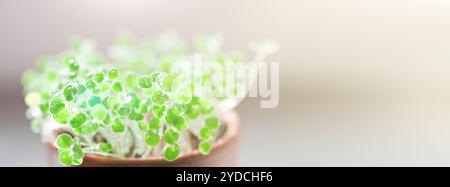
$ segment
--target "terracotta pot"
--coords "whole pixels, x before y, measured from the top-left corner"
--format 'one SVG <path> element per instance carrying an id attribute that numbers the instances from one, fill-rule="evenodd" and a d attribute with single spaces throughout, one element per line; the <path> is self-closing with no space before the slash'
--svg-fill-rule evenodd
<path id="1" fill-rule="evenodd" d="M 235 166 L 237 161 L 237 157 L 239 133 L 239 117 L 235 111 L 228 111 L 221 114 L 221 119 L 224 126 L 224 132 L 220 138 L 214 143 L 211 152 L 207 155 L 203 155 L 197 150 L 181 155 L 176 161 L 167 161 L 161 157 L 157 158 L 139 159 L 120 159 L 91 154 L 86 154 L 82 166 L 89 167 L 125 166 L 135 167 L 150 166 L 187 167 L 191 166 L 206 167 L 210 166 L 214 167 L 225 166 Z M 53 141 L 47 142 L 49 150 L 50 166 L 60 166 L 60 165 L 57 159 L 57 149 L 54 145 Z M 52 138 L 53 140 L 57 137 L 55 132 L 55 137 Z"/>

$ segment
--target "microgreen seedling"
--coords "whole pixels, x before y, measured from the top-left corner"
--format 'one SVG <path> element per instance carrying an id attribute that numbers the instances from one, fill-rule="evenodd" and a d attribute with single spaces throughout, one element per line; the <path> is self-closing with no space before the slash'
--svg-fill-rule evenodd
<path id="1" fill-rule="evenodd" d="M 110 56 L 105 57 L 95 48 L 95 44 L 89 40 L 77 40 L 77 45 L 60 55 L 41 58 L 37 68 L 24 72 L 22 80 L 25 94 L 24 100 L 28 107 L 27 115 L 31 122 L 34 131 L 39 132 L 44 136 L 51 134 L 45 126 L 52 123 L 63 132 L 56 139 L 55 145 L 58 149 L 58 158 L 62 165 L 81 165 L 85 154 L 95 154 L 120 158 L 144 158 L 163 157 L 169 161 L 175 160 L 187 151 L 197 149 L 202 154 L 207 155 L 212 151 L 214 142 L 220 135 L 221 123 L 217 106 L 224 98 L 213 95 L 198 95 L 195 91 L 201 87 L 211 93 L 221 89 L 237 89 L 236 87 L 228 88 L 226 84 L 212 84 L 213 79 L 223 81 L 219 72 L 206 74 L 191 80 L 186 72 L 176 70 L 180 67 L 176 61 L 193 59 L 194 53 L 188 53 L 183 43 L 171 32 L 157 39 L 152 43 L 131 39 L 129 35 L 120 36 L 118 41 L 109 49 Z M 196 42 L 197 52 L 220 66 L 226 59 L 238 63 L 236 59 L 244 59 L 243 57 L 222 52 L 217 44 L 217 38 L 204 37 Z M 195 146 L 190 142 L 199 142 Z M 198 141 L 191 141 L 194 137 Z"/>

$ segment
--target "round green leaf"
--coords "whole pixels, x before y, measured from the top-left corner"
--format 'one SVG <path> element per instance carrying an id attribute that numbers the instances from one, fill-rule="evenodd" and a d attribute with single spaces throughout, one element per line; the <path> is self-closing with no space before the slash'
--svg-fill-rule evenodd
<path id="1" fill-rule="evenodd" d="M 66 149 L 72 146 L 73 142 L 73 138 L 68 134 L 60 134 L 57 139 L 56 142 L 57 145 L 59 149 Z"/>
<path id="2" fill-rule="evenodd" d="M 220 125 L 219 119 L 218 118 L 214 116 L 211 116 L 205 119 L 205 126 L 211 129 L 217 129 Z"/>
<path id="3" fill-rule="evenodd" d="M 174 131 L 169 129 L 170 130 L 167 130 L 164 134 L 164 141 L 169 144 L 176 144 L 179 139 L 179 135 L 178 133 Z"/>
<path id="4" fill-rule="evenodd" d="M 156 133 L 152 131 L 148 131 L 150 132 L 147 132 L 146 137 L 145 135 L 146 142 L 148 146 L 153 147 L 157 146 L 160 142 L 160 136 Z"/>
<path id="5" fill-rule="evenodd" d="M 86 117 L 83 113 L 79 113 L 73 117 L 70 121 L 70 123 L 73 129 L 74 128 L 78 128 L 82 126 L 86 121 Z"/>
<path id="6" fill-rule="evenodd" d="M 166 160 L 171 161 L 175 160 L 180 154 L 180 150 L 179 146 L 175 145 L 171 145 L 167 147 L 164 153 L 164 156 Z"/>
<path id="7" fill-rule="evenodd" d="M 97 83 L 101 83 L 104 79 L 105 74 L 102 72 L 98 72 L 100 73 L 96 73 L 94 77 L 94 78 Z"/>
<path id="8" fill-rule="evenodd" d="M 193 119 L 197 118 L 200 114 L 200 110 L 198 106 L 192 105 L 190 104 L 186 106 L 186 112 L 185 112 L 189 118 Z"/>
<path id="9" fill-rule="evenodd" d="M 95 134 L 93 133 L 97 132 L 98 128 L 100 125 L 96 123 L 92 123 L 87 125 L 86 126 L 85 124 L 84 129 L 87 134 Z"/>
<path id="10" fill-rule="evenodd" d="M 153 106 L 152 111 L 153 115 L 157 118 L 162 118 L 164 115 L 165 111 L 165 107 L 163 106 Z"/>
<path id="11" fill-rule="evenodd" d="M 146 122 L 142 121 L 139 121 L 138 123 L 138 127 L 142 132 L 146 132 L 147 130 L 147 126 L 148 126 Z"/>
<path id="12" fill-rule="evenodd" d="M 125 130 L 125 126 L 122 121 L 123 120 L 117 119 L 116 118 L 112 125 L 112 130 L 117 133 L 123 132 Z"/>
<path id="13" fill-rule="evenodd" d="M 112 79 L 116 79 L 118 78 L 120 74 L 119 70 L 115 69 L 112 69 L 108 71 L 108 75 L 109 79 L 114 80 Z"/>
<path id="14" fill-rule="evenodd" d="M 203 140 L 210 140 L 212 138 L 212 134 L 211 130 L 207 127 L 203 127 L 200 131 L 200 139 Z"/>
<path id="15" fill-rule="evenodd" d="M 176 92 L 176 97 L 178 102 L 185 104 L 187 104 L 191 102 L 192 98 L 192 94 L 191 90 L 187 89 L 181 89 Z"/>
<path id="16" fill-rule="evenodd" d="M 213 108 L 212 104 L 209 101 L 205 100 L 201 100 L 199 104 L 201 112 L 201 113 L 206 114 L 210 114 L 212 112 Z"/>
<path id="17" fill-rule="evenodd" d="M 25 103 L 29 106 L 35 106 L 39 104 L 41 100 L 41 94 L 40 94 L 37 92 L 30 92 L 26 94 L 25 99 Z"/>
<path id="18" fill-rule="evenodd" d="M 159 90 L 158 90 L 154 92 L 151 99 L 152 99 L 153 103 L 156 105 L 164 105 L 169 98 L 168 97 L 166 94 Z"/>
<path id="19" fill-rule="evenodd" d="M 124 107 L 120 107 L 118 111 L 119 115 L 124 116 L 128 115 L 130 112 L 130 108 L 126 106 L 122 106 Z"/>
<path id="20" fill-rule="evenodd" d="M 64 96 L 67 101 L 71 101 L 74 100 L 75 97 L 77 93 L 77 89 L 76 87 L 72 85 L 69 85 L 64 88 L 63 93 Z"/>
<path id="21" fill-rule="evenodd" d="M 62 99 L 58 98 L 53 99 L 50 103 L 49 108 L 49 109 L 52 114 L 55 114 L 59 112 L 65 108 L 65 105 Z"/>
<path id="22" fill-rule="evenodd" d="M 68 109 L 64 108 L 56 114 L 53 115 L 54 120 L 61 124 L 65 124 L 69 121 L 71 116 L 71 112 Z"/>
<path id="23" fill-rule="evenodd" d="M 99 148 L 100 152 L 105 153 L 106 153 L 110 152 L 112 148 L 112 144 L 108 143 L 104 144 L 101 144 Z"/>
<path id="24" fill-rule="evenodd" d="M 60 163 L 63 165 L 67 166 L 72 164 L 72 155 L 70 150 L 68 149 L 63 149 L 65 150 L 60 150 L 58 157 Z"/>
<path id="25" fill-rule="evenodd" d="M 162 86 L 164 90 L 168 91 L 172 91 L 175 86 L 174 82 L 176 81 L 176 76 L 171 74 L 172 75 L 168 75 L 162 79 L 161 86 Z"/>
<path id="26" fill-rule="evenodd" d="M 100 104 L 102 101 L 102 99 L 98 96 L 94 95 L 90 97 L 88 101 L 90 107 L 92 107 L 96 105 L 96 104 Z"/>
<path id="27" fill-rule="evenodd" d="M 157 130 L 161 128 L 162 124 L 161 125 L 161 120 L 155 117 L 154 117 L 150 120 L 149 124 L 149 128 L 153 130 Z"/>
<path id="28" fill-rule="evenodd" d="M 108 114 L 107 112 L 108 112 L 106 108 L 102 105 L 96 105 L 92 108 L 91 113 L 92 117 L 97 120 L 102 121 L 106 119 L 104 118 L 106 118 Z"/>
<path id="29" fill-rule="evenodd" d="M 116 82 L 114 83 L 112 88 L 115 93 L 119 93 L 123 91 L 123 88 L 121 83 L 120 82 Z"/>
<path id="30" fill-rule="evenodd" d="M 86 87 L 89 89 L 93 89 L 96 88 L 96 83 L 92 80 L 88 80 L 86 83 Z"/>
<path id="31" fill-rule="evenodd" d="M 152 87 L 152 81 L 150 77 L 141 77 L 140 79 L 139 77 L 138 83 L 141 88 L 148 88 Z"/>
<path id="32" fill-rule="evenodd" d="M 133 74 L 129 74 L 125 79 L 125 85 L 130 88 L 136 88 L 137 86 L 137 76 Z"/>
<path id="33" fill-rule="evenodd" d="M 199 152 L 203 154 L 204 155 L 205 155 L 209 154 L 212 148 L 212 147 L 211 143 L 204 141 L 202 141 L 199 145 Z"/>
<path id="34" fill-rule="evenodd" d="M 173 125 L 178 131 L 182 131 L 186 129 L 187 127 L 187 122 L 186 118 L 185 118 L 182 116 L 176 116 L 173 121 Z"/>
<path id="35" fill-rule="evenodd" d="M 80 145 L 74 145 L 73 150 L 73 159 L 72 164 L 75 165 L 80 165 L 82 162 L 83 161 L 84 153 Z"/>

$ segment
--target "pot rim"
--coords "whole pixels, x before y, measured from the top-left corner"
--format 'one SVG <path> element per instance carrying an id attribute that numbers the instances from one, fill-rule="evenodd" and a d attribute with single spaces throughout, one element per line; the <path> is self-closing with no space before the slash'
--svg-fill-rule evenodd
<path id="1" fill-rule="evenodd" d="M 225 131 L 221 137 L 216 140 L 213 144 L 211 151 L 208 155 L 202 155 L 197 148 L 187 153 L 180 155 L 177 159 L 173 161 L 169 161 L 165 160 L 163 156 L 158 157 L 144 158 L 118 158 L 105 156 L 97 154 L 90 153 L 86 153 L 83 160 L 95 160 L 95 162 L 102 163 L 128 164 L 155 164 L 168 163 L 172 164 L 181 163 L 187 160 L 191 159 L 195 157 L 206 157 L 227 144 L 233 139 L 237 138 L 239 134 L 240 119 L 236 111 L 231 110 L 220 113 L 220 115 L 224 125 L 226 126 Z M 54 135 L 47 143 L 50 148 L 57 150 L 56 146 L 52 143 L 56 139 L 57 133 L 51 133 Z"/>

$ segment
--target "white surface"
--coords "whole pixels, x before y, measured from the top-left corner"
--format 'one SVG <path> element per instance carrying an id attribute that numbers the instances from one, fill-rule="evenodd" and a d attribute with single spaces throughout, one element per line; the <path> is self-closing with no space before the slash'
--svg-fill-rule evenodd
<path id="1" fill-rule="evenodd" d="M 450 166 L 450 117 L 448 113 L 450 109 L 450 100 L 441 98 L 434 100 L 427 98 L 423 100 L 417 99 L 398 99 L 325 100 L 319 100 L 311 98 L 307 100 L 290 100 L 282 97 L 282 102 L 278 109 L 258 109 L 256 100 L 247 100 L 238 109 L 242 119 L 242 127 L 240 151 L 240 166 Z M 23 108 L 18 104 L 11 104 L 8 109 L 2 108 L 0 116 L 2 120 L 0 135 L 0 166 L 47 166 L 47 155 L 38 135 L 33 134 L 22 114 Z"/>
<path id="2" fill-rule="evenodd" d="M 311 98 L 310 100 L 294 100 L 284 99 L 279 108 L 274 110 L 255 110 L 256 103 L 252 104 L 248 103 L 239 110 L 243 119 L 243 127 L 241 153 L 241 165 L 246 166 L 450 166 L 450 117 L 448 113 L 450 109 L 450 101 L 441 98 L 437 100 L 425 99 L 393 99 L 329 100 L 323 99 L 319 100 Z"/>

